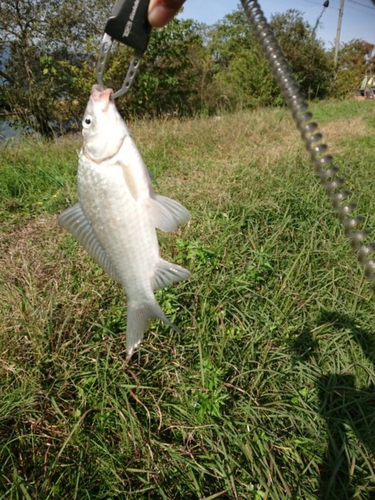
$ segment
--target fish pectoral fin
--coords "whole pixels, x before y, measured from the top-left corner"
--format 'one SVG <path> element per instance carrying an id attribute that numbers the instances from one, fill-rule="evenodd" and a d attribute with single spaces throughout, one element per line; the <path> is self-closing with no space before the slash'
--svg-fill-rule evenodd
<path id="1" fill-rule="evenodd" d="M 161 259 L 155 272 L 151 282 L 153 290 L 164 287 L 169 286 L 174 283 L 186 279 L 190 277 L 190 272 L 186 269 L 176 264 L 170 263 L 162 259 Z"/>
<path id="2" fill-rule="evenodd" d="M 152 318 L 160 319 L 178 333 L 181 334 L 183 333 L 172 323 L 166 317 L 155 298 L 149 302 L 141 304 L 134 304 L 130 302 L 128 303 L 127 314 L 127 322 L 126 345 L 128 355 L 130 356 L 135 348 L 139 345 L 149 324 L 149 320 Z"/>
<path id="3" fill-rule="evenodd" d="M 191 218 L 189 211 L 182 205 L 178 202 L 167 197 L 155 194 L 153 198 L 149 198 L 152 221 L 155 227 L 163 231 L 169 232 L 177 229 L 180 224 L 188 222 Z"/>
<path id="4" fill-rule="evenodd" d="M 121 284 L 121 281 L 113 265 L 107 256 L 88 220 L 86 218 L 79 203 L 77 203 L 62 212 L 58 217 L 58 221 L 59 225 L 70 233 L 85 249 L 96 263 L 114 280 Z"/>
<path id="5" fill-rule="evenodd" d="M 138 187 L 136 178 L 134 176 L 131 170 L 126 164 L 122 163 L 120 163 L 122 167 L 122 170 L 125 181 L 125 183 L 134 201 L 138 201 L 141 197 L 141 194 Z M 150 184 L 151 186 L 151 181 Z"/>

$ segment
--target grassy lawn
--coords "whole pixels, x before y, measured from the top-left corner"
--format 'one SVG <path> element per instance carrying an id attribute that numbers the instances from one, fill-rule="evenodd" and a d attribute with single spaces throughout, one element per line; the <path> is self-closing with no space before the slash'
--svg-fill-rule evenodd
<path id="1" fill-rule="evenodd" d="M 123 291 L 96 267 L 77 243 L 57 226 L 56 214 L 77 200 L 75 180 L 80 139 L 63 139 L 51 144 L 33 140 L 7 144 L 0 152 L 0 499 L 12 499 L 257 499 L 375 499 L 375 316 L 374 297 L 313 170 L 286 110 L 262 110 L 213 119 L 137 122 L 129 126 L 161 193 L 183 202 L 193 215 L 192 222 L 175 234 L 159 234 L 163 257 L 191 269 L 191 280 L 157 292 L 158 301 L 169 318 L 185 333 L 181 337 L 159 321 L 153 322 L 139 350 L 127 361 L 125 347 L 126 316 Z M 341 170 L 375 239 L 375 103 L 353 102 L 316 104 L 312 109 Z"/>

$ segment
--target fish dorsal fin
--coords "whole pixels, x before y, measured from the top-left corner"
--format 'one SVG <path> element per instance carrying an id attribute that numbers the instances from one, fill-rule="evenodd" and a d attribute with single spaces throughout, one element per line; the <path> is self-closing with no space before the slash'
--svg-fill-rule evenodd
<path id="1" fill-rule="evenodd" d="M 97 238 L 95 233 L 83 212 L 79 203 L 77 203 L 62 212 L 58 217 L 58 221 L 59 225 L 69 232 L 85 249 L 96 263 L 114 280 L 121 284 L 121 280 L 117 274 L 115 269 Z"/>
<path id="2" fill-rule="evenodd" d="M 189 211 L 182 205 L 176 201 L 160 195 L 155 194 L 149 199 L 150 203 L 151 215 L 152 221 L 155 227 L 163 231 L 169 232 L 177 229 L 180 224 L 188 222 L 191 218 Z"/>
<path id="3" fill-rule="evenodd" d="M 190 272 L 186 269 L 180 266 L 166 261 L 161 259 L 155 272 L 151 283 L 153 290 L 164 287 L 169 286 L 174 283 L 188 278 L 190 277 Z"/>

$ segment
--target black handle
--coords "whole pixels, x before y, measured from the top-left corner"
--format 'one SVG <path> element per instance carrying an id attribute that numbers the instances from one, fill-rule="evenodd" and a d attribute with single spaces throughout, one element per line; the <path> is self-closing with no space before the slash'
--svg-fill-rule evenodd
<path id="1" fill-rule="evenodd" d="M 147 13 L 150 0 L 117 0 L 115 4 L 111 15 L 106 24 L 105 31 L 109 36 L 118 41 L 133 48 L 137 51 L 144 53 L 147 48 L 152 28 L 147 19 Z"/>

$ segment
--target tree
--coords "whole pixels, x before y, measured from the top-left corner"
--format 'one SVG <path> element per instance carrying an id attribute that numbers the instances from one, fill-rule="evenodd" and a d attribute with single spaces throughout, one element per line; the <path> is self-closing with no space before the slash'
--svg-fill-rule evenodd
<path id="1" fill-rule="evenodd" d="M 184 20 L 174 19 L 165 28 L 153 30 L 147 50 L 142 59 L 140 70 L 130 92 L 116 102 L 118 107 L 126 116 L 133 115 L 159 116 L 164 115 L 188 115 L 194 113 L 197 109 L 199 97 L 199 76 L 200 68 L 193 61 L 197 62 L 197 56 L 203 57 L 200 51 L 204 50 L 199 26 L 191 20 Z M 116 43 L 112 59 L 105 75 L 106 82 L 115 89 L 120 88 L 126 73 L 133 51 Z"/>
<path id="2" fill-rule="evenodd" d="M 0 69 L 2 106 L 17 122 L 28 126 L 46 137 L 52 137 L 57 133 L 64 132 L 79 122 L 87 102 L 91 87 L 95 80 L 95 69 L 105 20 L 110 14 L 103 0 L 80 0 L 74 3 L 67 0 L 0 0 L 1 17 L 0 22 L 0 36 L 3 40 L 9 55 Z M 121 111 L 127 116 L 132 115 L 193 114 L 199 105 L 199 85 L 201 74 L 200 58 L 204 59 L 205 50 L 202 44 L 201 27 L 191 20 L 175 20 L 162 29 L 153 30 L 148 49 L 142 60 L 142 68 L 130 92 L 116 103 Z M 119 43 L 115 43 L 104 78 L 107 85 L 117 89 L 122 85 L 133 51 Z"/>
<path id="3" fill-rule="evenodd" d="M 214 77 L 214 81 L 231 109 L 261 105 L 270 105 L 279 104 L 283 101 L 280 92 L 242 8 L 236 10 L 214 26 L 209 44 L 212 55 L 216 62 L 216 73 Z M 304 20 L 301 12 L 294 10 L 289 10 L 284 13 L 272 16 L 270 23 L 288 62 L 297 80 L 305 94 L 311 98 L 321 98 L 327 95 L 333 72 L 333 67 L 330 55 L 326 52 L 322 41 L 315 38 L 313 30 L 309 24 Z"/>
<path id="4" fill-rule="evenodd" d="M 356 39 L 342 45 L 339 52 L 337 73 L 333 82 L 331 92 L 332 96 L 342 98 L 353 93 L 355 89 L 359 88 L 361 82 L 365 75 L 372 73 L 375 69 L 374 45 L 362 40 Z"/>
<path id="5" fill-rule="evenodd" d="M 242 8 L 238 8 L 237 10 L 227 15 L 214 26 L 210 34 L 210 40 L 208 46 L 215 64 L 215 73 L 213 79 L 214 94 L 218 99 L 221 106 L 231 109 L 245 108 L 257 105 L 267 105 L 275 103 L 279 97 L 279 91 L 269 68 Z"/>
<path id="6" fill-rule="evenodd" d="M 47 137 L 52 137 L 64 121 L 68 120 L 72 115 L 71 89 L 77 87 L 75 79 L 74 68 L 86 64 L 87 68 L 93 63 L 94 51 L 88 50 L 90 40 L 97 39 L 97 45 L 108 9 L 103 0 L 80 0 L 73 3 L 68 0 L 0 0 L 0 36 L 6 57 L 2 70 L 2 104 L 7 112 L 22 124 L 28 126 Z"/>
<path id="7" fill-rule="evenodd" d="M 309 23 L 304 20 L 302 12 L 294 9 L 290 9 L 283 13 L 279 13 L 272 16 L 270 23 L 287 60 L 293 72 L 295 77 L 306 96 L 310 98 L 322 98 L 327 95 L 333 75 L 333 64 L 331 56 L 325 49 L 323 42 L 314 36 L 314 30 Z"/>

